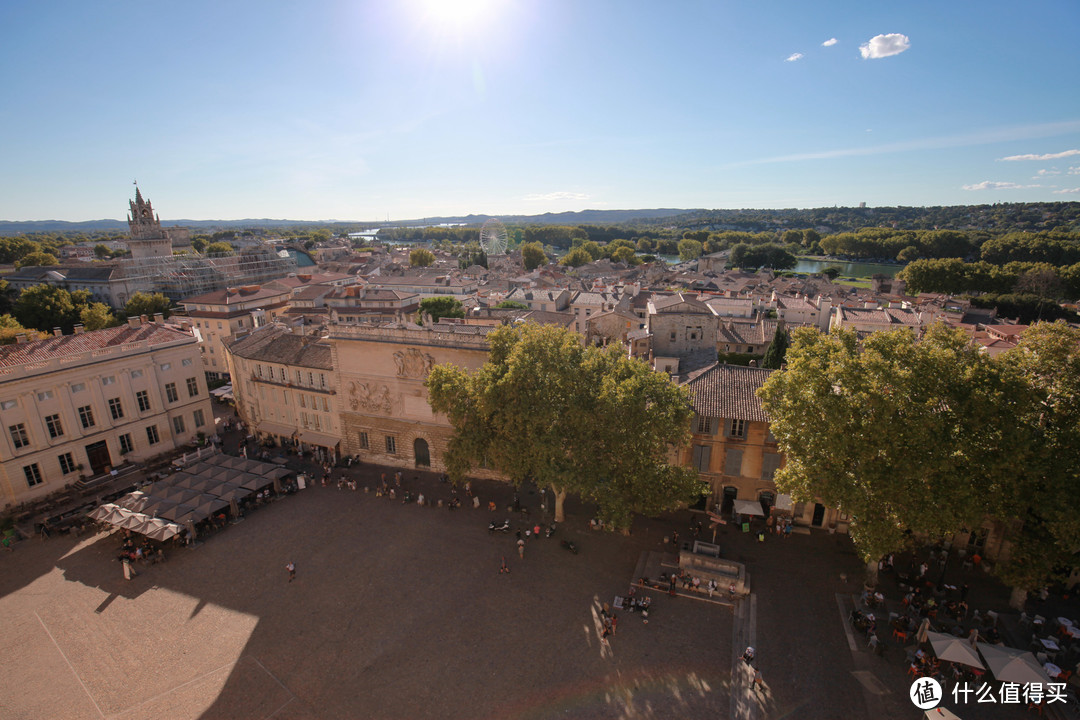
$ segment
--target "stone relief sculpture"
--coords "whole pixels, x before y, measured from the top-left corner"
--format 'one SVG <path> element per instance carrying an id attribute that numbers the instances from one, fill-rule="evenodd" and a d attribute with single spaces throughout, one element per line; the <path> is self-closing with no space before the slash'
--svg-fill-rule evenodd
<path id="1" fill-rule="evenodd" d="M 364 410 L 391 414 L 393 410 L 393 405 L 390 390 L 387 386 L 350 381 L 349 388 L 350 408 L 355 411 Z"/>
<path id="2" fill-rule="evenodd" d="M 402 377 L 426 378 L 436 362 L 431 354 L 424 353 L 415 348 L 410 348 L 404 351 L 398 351 L 392 354 L 397 365 L 397 376 Z"/>

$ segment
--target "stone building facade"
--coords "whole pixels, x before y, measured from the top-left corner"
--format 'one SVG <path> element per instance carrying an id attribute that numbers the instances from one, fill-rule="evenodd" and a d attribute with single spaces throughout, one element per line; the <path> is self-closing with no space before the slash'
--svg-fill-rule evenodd
<path id="1" fill-rule="evenodd" d="M 42 497 L 87 477 L 103 474 L 127 462 L 140 462 L 191 442 L 199 433 L 214 434 L 213 413 L 200 360 L 197 340 L 191 332 L 133 316 L 127 325 L 90 332 L 76 328 L 76 333 L 0 347 L 0 498 L 5 506 Z"/>
<path id="2" fill-rule="evenodd" d="M 292 331 L 281 324 L 273 324 L 224 342 L 224 350 L 233 383 L 233 393 L 239 415 L 261 439 L 271 439 L 276 443 L 298 443 L 304 450 L 336 458 L 341 437 L 339 414 L 338 385 L 332 362 L 330 345 L 321 338 Z"/>
<path id="3" fill-rule="evenodd" d="M 337 374 L 342 453 L 356 456 L 363 461 L 406 468 L 437 471 L 445 471 L 444 456 L 453 431 L 447 419 L 432 412 L 424 383 L 430 370 L 437 364 L 452 363 L 470 372 L 479 368 L 488 359 L 487 335 L 491 328 L 473 325 L 453 325 L 428 328 L 394 326 L 332 325 L 327 340 L 332 349 L 332 362 Z M 478 468 L 473 474 L 482 477 L 495 477 L 491 473 Z"/>
<path id="4" fill-rule="evenodd" d="M 817 527 L 828 527 L 846 531 L 848 518 L 836 510 L 815 502 L 791 503 L 790 499 L 779 494 L 773 480 L 776 471 L 784 465 L 784 458 L 769 428 L 769 420 L 756 393 L 774 370 L 716 364 L 685 384 L 690 393 L 695 415 L 690 446 L 680 450 L 682 464 L 697 469 L 701 479 L 709 483 L 713 493 L 709 508 L 719 506 L 720 515 L 731 518 L 736 500 L 757 501 L 766 514 L 773 509 L 790 514 L 796 524 Z"/>

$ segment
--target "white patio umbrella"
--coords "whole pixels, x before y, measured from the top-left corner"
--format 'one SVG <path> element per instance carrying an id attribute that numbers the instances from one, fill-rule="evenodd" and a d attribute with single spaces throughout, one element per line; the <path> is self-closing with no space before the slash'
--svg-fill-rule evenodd
<path id="1" fill-rule="evenodd" d="M 981 669 L 985 668 L 975 649 L 964 639 L 936 632 L 928 631 L 927 635 L 935 654 L 939 659 Z"/>
<path id="2" fill-rule="evenodd" d="M 928 618 L 924 618 L 917 630 L 916 637 L 917 643 L 921 644 L 927 641 L 929 632 L 930 622 Z"/>
<path id="3" fill-rule="evenodd" d="M 1032 653 L 1022 650 L 995 646 L 979 642 L 978 647 L 979 651 L 986 663 L 986 666 L 999 682 L 1010 682 L 1022 684 L 1029 683 L 1049 684 L 1051 681 L 1038 661 Z"/>
<path id="4" fill-rule="evenodd" d="M 105 521 L 106 518 L 116 510 L 118 506 L 112 503 L 106 503 L 89 512 L 87 516 L 94 520 Z"/>
<path id="5" fill-rule="evenodd" d="M 759 516 L 764 516 L 760 502 L 748 500 L 734 500 L 734 506 L 735 512 L 741 514 Z"/>

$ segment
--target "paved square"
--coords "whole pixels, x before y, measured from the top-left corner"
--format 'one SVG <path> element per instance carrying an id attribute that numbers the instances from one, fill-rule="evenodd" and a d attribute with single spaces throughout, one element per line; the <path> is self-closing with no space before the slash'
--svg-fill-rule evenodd
<path id="1" fill-rule="evenodd" d="M 588 531 L 584 512 L 570 506 L 571 517 L 554 538 L 529 539 L 523 560 L 516 556 L 514 535 L 488 535 L 487 522 L 507 515 L 486 510 L 422 508 L 366 493 L 317 486 L 264 508 L 191 550 L 175 550 L 165 564 L 142 569 L 139 577 L 126 582 L 114 557 L 117 540 L 106 536 L 28 541 L 2 556 L 0 645 L 7 649 L 0 674 L 0 702 L 6 718 L 546 718 L 727 718 L 733 619 L 731 609 L 654 592 L 654 610 L 646 626 L 637 615 L 620 613 L 618 631 L 607 648 L 597 638 L 599 606 L 625 591 L 641 551 L 661 549 L 662 530 L 647 521 L 630 538 Z M 581 553 L 573 556 L 558 545 L 564 537 L 579 543 Z M 449 487 L 426 480 L 429 494 L 449 497 Z M 484 486 L 505 507 L 511 490 Z M 297 581 L 288 584 L 285 564 L 296 561 Z M 497 573 L 504 555 L 513 572 Z M 536 495 L 525 497 L 536 514 Z"/>

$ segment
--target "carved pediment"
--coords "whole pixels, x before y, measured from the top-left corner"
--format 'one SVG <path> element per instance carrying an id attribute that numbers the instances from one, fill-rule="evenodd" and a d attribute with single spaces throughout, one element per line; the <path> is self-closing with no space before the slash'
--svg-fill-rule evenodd
<path id="1" fill-rule="evenodd" d="M 397 376 L 402 377 L 425 379 L 436 362 L 430 353 L 424 353 L 415 348 L 409 348 L 403 351 L 396 351 L 393 356 L 397 366 Z"/>
<path id="2" fill-rule="evenodd" d="M 392 414 L 393 406 L 390 390 L 387 385 L 379 385 L 375 383 L 362 383 L 354 381 L 350 381 L 348 386 L 349 406 L 354 411 L 380 412 L 386 414 Z"/>

